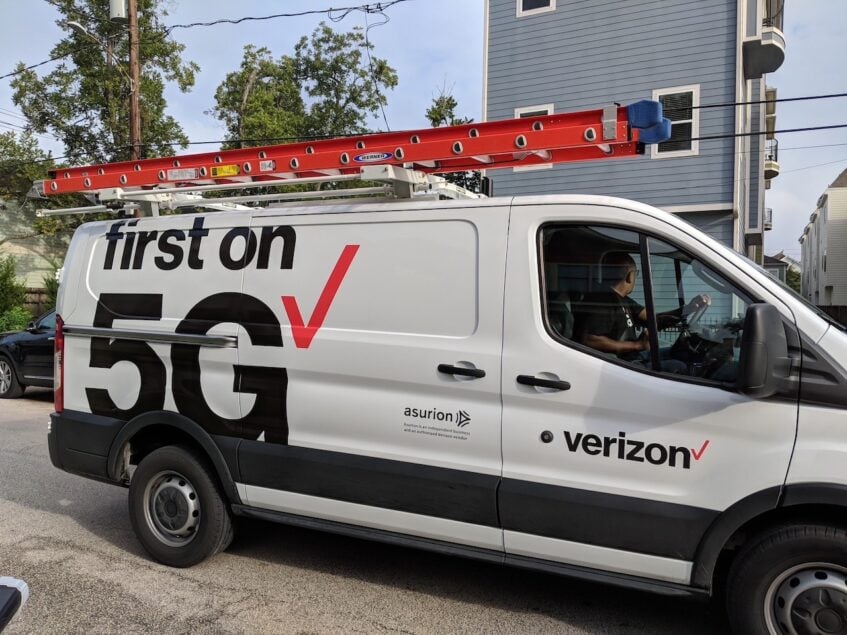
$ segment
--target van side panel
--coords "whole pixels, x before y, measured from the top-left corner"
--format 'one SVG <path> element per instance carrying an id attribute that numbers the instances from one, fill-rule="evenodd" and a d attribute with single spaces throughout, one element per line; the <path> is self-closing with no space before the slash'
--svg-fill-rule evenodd
<path id="1" fill-rule="evenodd" d="M 397 511 L 396 524 L 379 528 L 414 533 L 417 523 L 407 523 L 409 513 L 496 527 L 496 489 L 500 474 L 500 360 L 507 207 L 479 209 L 385 212 L 379 214 L 284 216 L 297 236 L 291 271 L 278 270 L 286 243 L 281 235 L 270 247 L 268 268 L 248 268 L 243 293 L 276 307 L 283 333 L 283 349 L 258 345 L 242 331 L 239 337 L 239 364 L 267 367 L 275 360 L 286 368 L 286 429 L 265 429 L 240 446 L 238 455 L 249 504 L 296 514 L 287 492 Z M 253 231 L 264 236 L 281 221 L 267 212 L 254 218 Z M 472 378 L 438 371 L 442 364 L 484 371 L 484 377 Z M 242 412 L 256 408 L 256 399 L 245 391 L 241 394 Z"/>

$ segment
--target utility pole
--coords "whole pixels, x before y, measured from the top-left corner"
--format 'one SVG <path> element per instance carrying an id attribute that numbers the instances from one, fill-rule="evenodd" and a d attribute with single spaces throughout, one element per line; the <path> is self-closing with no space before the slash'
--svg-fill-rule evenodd
<path id="1" fill-rule="evenodd" d="M 130 160 L 137 160 L 141 158 L 140 146 L 141 140 L 141 125 L 139 101 L 140 83 L 139 38 L 137 7 L 137 0 L 128 0 L 129 59 L 130 75 L 130 106 L 129 110 L 130 128 Z"/>

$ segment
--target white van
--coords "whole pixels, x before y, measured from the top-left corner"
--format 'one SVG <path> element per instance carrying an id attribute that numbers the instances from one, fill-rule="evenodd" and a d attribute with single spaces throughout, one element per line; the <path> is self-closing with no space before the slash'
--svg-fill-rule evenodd
<path id="1" fill-rule="evenodd" d="M 255 517 L 677 595 L 707 596 L 725 587 L 729 616 L 738 633 L 838 632 L 847 622 L 847 372 L 847 336 L 844 329 L 742 257 L 671 214 L 634 202 L 589 195 L 448 201 L 352 203 L 160 217 L 87 224 L 76 232 L 68 255 L 58 306 L 56 412 L 52 417 L 48 443 L 53 464 L 69 472 L 129 487 L 130 517 L 139 539 L 155 560 L 174 566 L 191 566 L 226 548 L 233 538 L 232 515 Z"/>

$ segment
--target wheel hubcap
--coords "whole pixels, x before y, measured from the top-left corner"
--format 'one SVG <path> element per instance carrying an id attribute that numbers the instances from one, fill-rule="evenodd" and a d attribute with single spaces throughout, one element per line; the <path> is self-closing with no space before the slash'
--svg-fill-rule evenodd
<path id="1" fill-rule="evenodd" d="M 11 368 L 8 363 L 4 361 L 0 361 L 0 394 L 4 394 L 8 392 L 11 386 Z"/>
<path id="2" fill-rule="evenodd" d="M 766 595 L 765 606 L 769 629 L 771 633 L 782 635 L 812 635 L 847 634 L 847 569 L 833 564 L 813 563 L 798 566 L 786 571 L 772 583 Z"/>
<path id="3" fill-rule="evenodd" d="M 145 489 L 144 500 L 145 518 L 149 528 L 159 541 L 170 546 L 183 546 L 193 540 L 199 526 L 201 518 L 199 498 L 191 482 L 179 473 L 167 471 L 158 473 L 150 480 Z"/>

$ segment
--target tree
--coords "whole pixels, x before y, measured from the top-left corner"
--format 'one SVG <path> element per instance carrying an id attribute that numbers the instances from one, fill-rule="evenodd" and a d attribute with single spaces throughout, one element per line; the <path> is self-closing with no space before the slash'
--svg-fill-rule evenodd
<path id="1" fill-rule="evenodd" d="M 367 132 L 366 120 L 368 115 L 376 115 L 387 102 L 385 90 L 394 88 L 398 83 L 397 73 L 385 60 L 371 56 L 373 45 L 366 39 L 363 30 L 358 27 L 347 33 L 338 33 L 322 22 L 308 38 L 304 36 L 295 47 L 294 62 L 298 80 L 306 92 L 308 108 L 306 122 L 307 133 L 311 135 L 337 135 Z"/>
<path id="2" fill-rule="evenodd" d="M 431 105 L 426 111 L 426 117 L 432 127 L 452 126 L 472 123 L 473 119 L 465 117 L 458 117 L 456 113 L 458 102 L 446 89 L 442 88 L 438 96 L 434 97 Z M 480 171 L 467 171 L 446 174 L 442 175 L 450 182 L 476 193 L 481 192 L 482 179 Z"/>
<path id="3" fill-rule="evenodd" d="M 795 267 L 789 266 L 786 271 L 786 285 L 798 293 L 801 293 L 801 274 Z"/>
<path id="4" fill-rule="evenodd" d="M 309 37 L 304 36 L 296 45 L 293 55 L 284 55 L 275 61 L 268 49 L 246 46 L 239 71 L 230 72 L 216 90 L 214 108 L 208 112 L 223 122 L 226 128 L 227 148 L 325 136 L 335 136 L 365 132 L 368 116 L 376 115 L 387 102 L 385 91 L 397 85 L 397 74 L 386 61 L 369 55 L 373 48 L 358 27 L 347 33 L 338 33 L 322 22 Z"/>
<path id="5" fill-rule="evenodd" d="M 105 0 L 79 0 L 80 10 L 75 0 L 56 0 L 61 16 L 56 24 L 70 32 L 51 50 L 51 57 L 63 57 L 56 68 L 40 78 L 34 70 L 25 70 L 22 63 L 17 66 L 19 73 L 12 82 L 14 103 L 22 110 L 31 129 L 39 133 L 49 132 L 62 141 L 69 161 L 73 163 L 105 162 L 129 159 L 128 130 L 129 75 L 124 60 L 128 60 L 128 37 L 125 27 L 109 22 L 109 2 Z M 185 147 L 187 138 L 176 120 L 165 113 L 166 104 L 163 93 L 166 82 L 175 82 L 184 93 L 193 86 L 195 73 L 200 68 L 193 62 L 183 63 L 181 56 L 184 46 L 171 39 L 160 21 L 167 14 L 163 0 L 138 0 L 139 48 L 142 67 L 139 91 L 143 154 L 166 155 L 173 153 L 172 143 Z M 80 21 L 91 35 L 82 34 L 68 28 L 67 21 Z"/>
<path id="6" fill-rule="evenodd" d="M 26 196 L 35 181 L 46 179 L 49 171 L 57 168 L 51 157 L 40 148 L 32 133 L 24 132 L 18 135 L 11 131 L 0 134 L 0 214 L 4 214 L 0 220 L 0 248 L 8 242 L 30 241 L 30 248 L 58 266 L 64 252 L 64 244 L 60 241 L 48 240 L 56 235 L 60 238 L 69 236 L 77 226 L 83 222 L 105 216 L 83 215 L 64 217 L 36 217 L 36 207 L 71 207 L 89 204 L 82 198 L 76 195 L 52 196 L 49 200 L 36 203 Z"/>
<path id="7" fill-rule="evenodd" d="M 304 131 L 305 108 L 298 83 L 295 78 L 294 59 L 284 56 L 277 61 L 273 59 L 270 50 L 249 45 L 244 48 L 244 56 L 239 70 L 228 74 L 215 93 L 216 107 L 207 113 L 215 116 L 225 124 L 227 141 L 223 146 L 224 149 L 254 145 L 260 142 L 249 142 L 245 139 L 284 139 L 302 136 Z"/>

